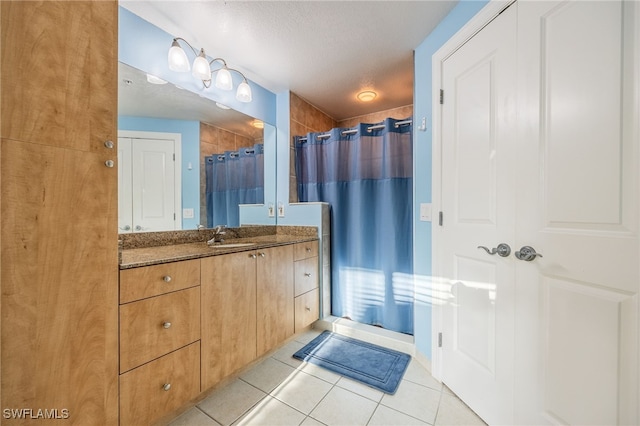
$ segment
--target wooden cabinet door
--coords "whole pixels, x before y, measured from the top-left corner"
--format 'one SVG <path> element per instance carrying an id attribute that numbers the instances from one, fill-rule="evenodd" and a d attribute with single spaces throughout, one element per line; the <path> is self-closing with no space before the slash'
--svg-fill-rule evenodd
<path id="1" fill-rule="evenodd" d="M 213 386 L 221 380 L 256 359 L 256 251 L 250 251 L 209 257 L 201 260 L 201 289 L 202 307 L 201 311 L 202 377 L 202 389 L 205 390 Z"/>
<path id="2" fill-rule="evenodd" d="M 294 279 L 293 256 L 293 245 L 289 245 L 258 250 L 257 267 L 257 322 L 258 326 L 257 343 L 257 355 L 259 356 L 269 351 L 294 334 Z"/>
<path id="3" fill-rule="evenodd" d="M 116 150 L 107 148 L 103 143 L 116 137 L 117 81 L 117 1 L 85 2 L 0 2 L 2 52 L 1 95 L 0 195 L 1 227 L 0 235 L 1 273 L 1 406 L 5 408 L 67 410 L 69 417 L 63 424 L 92 425 L 112 425 L 118 422 L 117 342 L 118 268 L 116 207 L 117 203 L 117 169 L 104 166 L 106 160 L 116 160 Z M 3 424 L 38 424 L 43 419 L 2 419 Z"/>

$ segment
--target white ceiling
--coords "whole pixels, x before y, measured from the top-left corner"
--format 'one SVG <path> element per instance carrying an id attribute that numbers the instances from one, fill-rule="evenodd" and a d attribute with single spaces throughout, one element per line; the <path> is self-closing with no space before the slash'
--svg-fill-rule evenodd
<path id="1" fill-rule="evenodd" d="M 251 80 L 275 93 L 290 90 L 308 101 L 335 119 L 339 120 L 406 105 L 413 104 L 413 50 L 420 44 L 455 5 L 456 0 L 388 1 L 191 1 L 154 1 L 120 0 L 121 5 L 172 35 L 184 38 L 196 48 L 203 47 L 210 57 L 223 57 L 231 68 L 237 68 Z M 364 89 L 374 90 L 379 94 L 375 101 L 367 104 L 356 101 L 355 94 Z"/>

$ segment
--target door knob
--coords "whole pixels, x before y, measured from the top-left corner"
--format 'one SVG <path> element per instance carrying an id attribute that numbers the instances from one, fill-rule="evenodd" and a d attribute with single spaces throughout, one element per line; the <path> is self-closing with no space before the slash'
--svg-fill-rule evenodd
<path id="1" fill-rule="evenodd" d="M 484 246 L 479 246 L 476 248 L 485 250 L 489 255 L 493 255 L 497 254 L 502 257 L 507 257 L 511 254 L 511 249 L 509 245 L 504 243 L 501 243 L 495 248 L 490 249 Z"/>
<path id="2" fill-rule="evenodd" d="M 530 246 L 523 246 L 520 250 L 515 252 L 515 256 L 520 260 L 527 261 L 529 262 L 533 260 L 537 257 L 543 257 L 542 254 L 536 252 L 534 248 Z"/>
<path id="3" fill-rule="evenodd" d="M 121 230 L 127 231 L 131 230 L 131 226 L 127 225 L 123 226 L 125 227 L 120 227 Z"/>

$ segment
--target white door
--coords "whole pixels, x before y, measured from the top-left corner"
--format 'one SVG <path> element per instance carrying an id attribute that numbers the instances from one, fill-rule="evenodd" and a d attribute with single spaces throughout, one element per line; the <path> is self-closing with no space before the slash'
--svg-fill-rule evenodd
<path id="1" fill-rule="evenodd" d="M 515 266 L 512 258 L 488 253 L 478 246 L 484 246 L 491 251 L 501 243 L 514 244 L 514 198 L 513 165 L 516 132 L 515 125 L 516 7 L 511 7 L 443 62 L 444 102 L 442 106 L 442 209 L 444 213 L 441 241 L 441 276 L 446 277 L 448 299 L 443 307 L 442 352 L 442 381 L 491 425 L 513 423 L 513 357 Z"/>
<path id="2" fill-rule="evenodd" d="M 176 229 L 176 213 L 174 199 L 175 195 L 174 146 L 173 140 L 154 139 L 135 139 L 132 144 L 132 199 L 133 225 L 134 231 L 144 231 L 144 232 Z"/>
<path id="3" fill-rule="evenodd" d="M 517 259 L 516 343 L 517 423 L 593 425 L 638 424 L 638 294 L 639 286 L 638 219 L 638 148 L 640 108 L 639 67 L 640 53 L 637 2 L 606 1 L 602 2 L 524 2 L 519 3 L 518 38 L 520 132 L 517 139 L 518 146 L 516 250 L 527 244 L 543 255 L 529 262 Z"/>
<path id="4" fill-rule="evenodd" d="M 443 310 L 442 380 L 488 422 L 518 424 L 639 424 L 639 337 L 638 292 L 640 284 L 638 228 L 640 107 L 640 5 L 635 2 L 520 2 L 505 11 L 443 63 L 444 104 L 442 108 L 442 205 L 445 226 L 437 228 L 438 273 L 452 287 Z M 479 51 L 496 52 L 499 39 L 516 40 L 517 86 L 512 96 L 491 95 L 495 117 L 484 130 L 477 123 L 490 112 L 478 112 L 464 122 L 466 103 L 479 93 L 490 93 L 502 83 L 479 81 L 475 90 L 468 87 L 469 96 L 461 96 L 466 73 L 451 65 L 462 52 L 472 64 Z M 513 252 L 507 257 L 472 255 L 475 246 L 501 243 L 510 244 Z M 510 143 L 500 138 L 500 129 L 511 129 L 509 113 L 504 120 L 500 119 L 506 108 L 516 114 L 516 134 Z M 489 151 L 493 164 L 486 162 L 486 154 L 464 140 L 495 140 Z M 494 241 L 479 242 L 483 227 L 494 226 Z M 500 22 L 517 10 L 517 27 L 506 26 Z M 541 256 L 523 257 L 525 245 L 534 248 Z M 503 26 L 502 34 L 490 40 L 486 31 Z M 506 160 L 514 168 L 500 167 Z M 502 220 L 508 211 L 513 220 Z M 473 44 L 481 36 L 485 43 Z"/>
<path id="5" fill-rule="evenodd" d="M 132 187 L 131 145 L 131 138 L 119 137 L 118 140 L 118 221 L 119 233 L 128 233 L 133 232 Z"/>
<path id="6" fill-rule="evenodd" d="M 179 169 L 176 165 L 176 140 L 172 138 L 119 137 L 119 232 L 145 232 L 181 229 L 179 178 Z"/>

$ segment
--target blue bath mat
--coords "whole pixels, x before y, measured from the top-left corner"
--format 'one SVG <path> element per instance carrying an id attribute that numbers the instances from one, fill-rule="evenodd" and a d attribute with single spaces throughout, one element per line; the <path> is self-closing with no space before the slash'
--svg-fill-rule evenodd
<path id="1" fill-rule="evenodd" d="M 394 394 L 410 361 L 410 356 L 406 354 L 354 339 L 342 336 L 328 331 L 325 331 L 292 356 L 295 358 L 312 363 L 390 394 Z"/>

